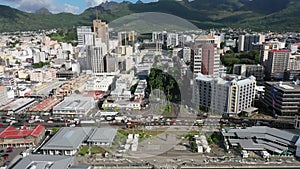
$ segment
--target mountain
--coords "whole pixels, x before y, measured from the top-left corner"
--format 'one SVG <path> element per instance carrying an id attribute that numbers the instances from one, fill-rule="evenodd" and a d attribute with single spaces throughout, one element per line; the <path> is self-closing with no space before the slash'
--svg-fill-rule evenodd
<path id="1" fill-rule="evenodd" d="M 40 9 L 34 12 L 37 14 L 53 14 L 46 8 L 42 8 Z"/>
<path id="2" fill-rule="evenodd" d="M 76 15 L 68 13 L 52 14 L 46 9 L 39 10 L 37 13 L 28 13 L 5 6 L 0 6 L 0 31 L 36 30 L 39 29 L 64 28 L 69 28 L 80 25 L 91 25 L 93 19 L 96 19 L 96 8 L 98 12 L 98 18 L 105 21 L 110 22 L 118 18 L 135 13 L 148 12 L 160 12 L 174 15 L 185 19 L 202 29 L 227 27 L 240 28 L 248 28 L 260 31 L 260 30 L 287 31 L 296 31 L 300 32 L 300 20 L 298 17 L 300 14 L 300 0 L 195 0 L 191 1 L 185 0 L 159 0 L 158 2 L 144 3 L 139 2 L 137 3 L 133 3 L 124 1 L 120 3 L 114 2 L 107 2 L 95 7 L 87 9 L 79 15 Z"/>

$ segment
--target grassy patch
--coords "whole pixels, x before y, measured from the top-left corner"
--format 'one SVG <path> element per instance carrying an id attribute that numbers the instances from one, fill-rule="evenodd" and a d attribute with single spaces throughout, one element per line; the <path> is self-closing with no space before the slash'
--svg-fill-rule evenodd
<path id="1" fill-rule="evenodd" d="M 84 156 L 88 153 L 89 147 L 87 146 L 83 146 L 79 153 L 79 155 Z"/>
<path id="2" fill-rule="evenodd" d="M 102 154 L 106 152 L 106 150 L 101 147 L 97 146 L 92 146 L 90 150 L 92 155 L 97 154 Z"/>

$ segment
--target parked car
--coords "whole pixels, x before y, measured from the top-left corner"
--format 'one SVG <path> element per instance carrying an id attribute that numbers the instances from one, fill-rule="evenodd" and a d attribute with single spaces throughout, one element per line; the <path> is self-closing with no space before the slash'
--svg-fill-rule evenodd
<path id="1" fill-rule="evenodd" d="M 13 152 L 13 150 L 8 150 L 5 152 L 9 153 Z"/>

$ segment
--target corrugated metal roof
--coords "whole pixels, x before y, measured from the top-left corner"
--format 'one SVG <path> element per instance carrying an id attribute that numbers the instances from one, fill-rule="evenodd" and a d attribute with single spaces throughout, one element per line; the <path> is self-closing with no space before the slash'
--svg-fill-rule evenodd
<path id="1" fill-rule="evenodd" d="M 29 155 L 18 162 L 12 169 L 24 169 L 28 168 L 32 166 L 36 166 L 37 169 L 43 169 L 47 167 L 49 167 L 49 169 L 68 169 L 71 164 L 73 163 L 74 159 L 74 157 L 68 156 L 59 156 L 41 155 Z"/>

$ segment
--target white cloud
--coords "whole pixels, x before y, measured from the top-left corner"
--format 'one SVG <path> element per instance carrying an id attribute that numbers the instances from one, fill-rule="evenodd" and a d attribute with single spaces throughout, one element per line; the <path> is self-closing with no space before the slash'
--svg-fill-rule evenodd
<path id="1" fill-rule="evenodd" d="M 78 6 L 74 6 L 69 4 L 64 4 L 63 8 L 64 6 L 64 8 L 58 11 L 68 12 L 69 13 L 78 14 L 80 12 L 80 8 Z"/>
<path id="2" fill-rule="evenodd" d="M 5 1 L 12 2 L 16 5 L 14 7 L 21 10 L 29 12 L 33 12 L 39 9 L 44 7 L 49 9 L 50 8 L 54 5 L 53 4 L 54 0 L 9 0 L 11 1 L 7 0 Z"/>
<path id="3" fill-rule="evenodd" d="M 87 5 L 87 6 L 91 6 L 92 7 L 97 6 L 102 3 L 109 1 L 110 0 L 85 0 L 85 1 Z"/>
<path id="4" fill-rule="evenodd" d="M 64 4 L 60 6 L 55 6 L 54 4 L 54 0 L 6 0 L 4 1 L 11 2 L 15 5 L 13 7 L 23 11 L 30 12 L 34 12 L 42 8 L 47 8 L 50 12 L 55 13 L 65 12 L 77 14 L 80 13 L 80 8 L 77 6 L 76 6 L 69 4 Z"/>

